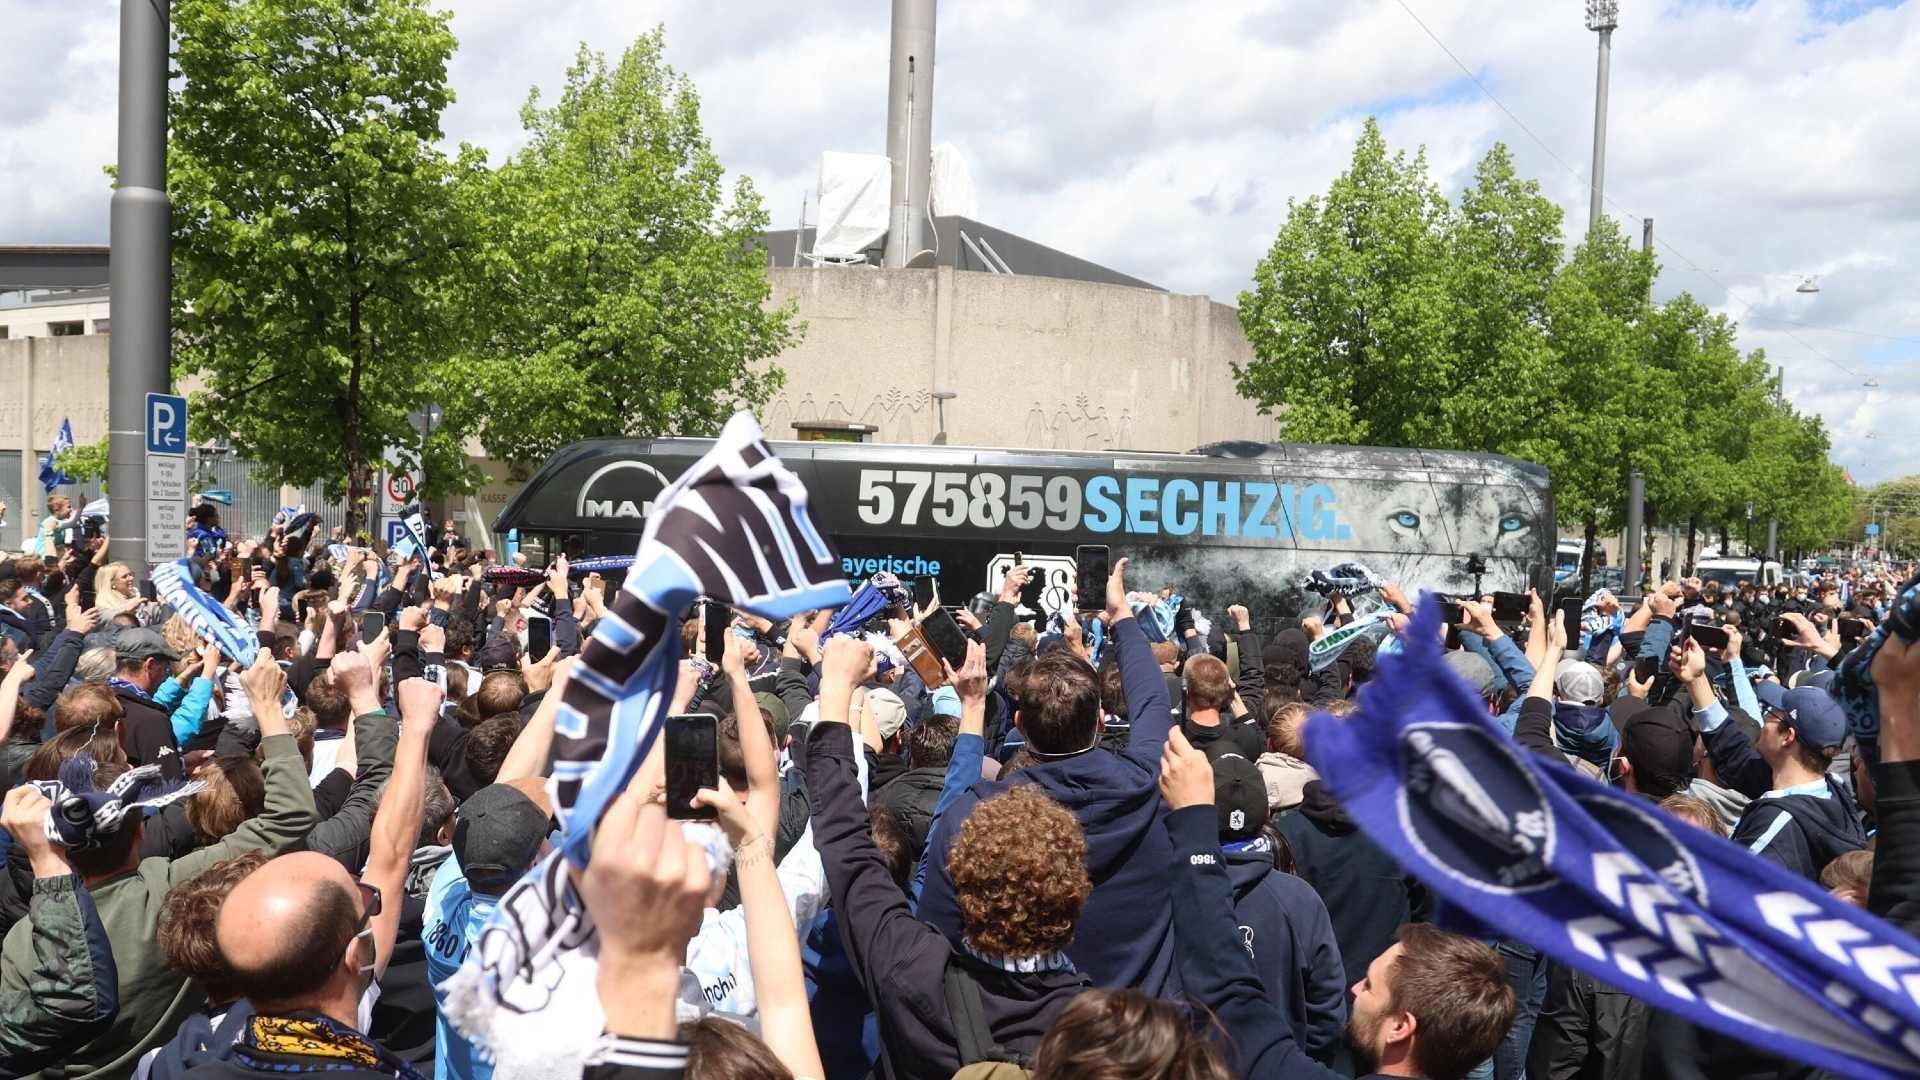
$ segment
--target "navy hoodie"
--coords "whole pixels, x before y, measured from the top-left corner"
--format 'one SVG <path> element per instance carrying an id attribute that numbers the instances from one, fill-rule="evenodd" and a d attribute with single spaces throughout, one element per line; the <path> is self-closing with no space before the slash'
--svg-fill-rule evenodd
<path id="1" fill-rule="evenodd" d="M 1716 771 L 1726 786 L 1753 799 L 1734 829 L 1731 840 L 1767 860 L 1815 881 L 1833 857 L 1866 846 L 1867 837 L 1854 801 L 1845 788 L 1826 777 L 1789 789 L 1771 790 L 1772 773 L 1749 739 L 1743 712 L 1717 705 L 1695 714 Z"/>
<path id="2" fill-rule="evenodd" d="M 928 840 L 926 881 L 917 915 L 959 942 L 962 926 L 945 862 L 962 825 L 976 803 L 1008 789 L 1013 783 L 1032 782 L 1077 817 L 1084 831 L 1092 889 L 1068 952 L 1076 967 L 1102 988 L 1136 988 L 1155 997 L 1178 997 L 1181 987 L 1173 949 L 1167 866 L 1173 852 L 1162 822 L 1166 811 L 1156 788 L 1160 757 L 1172 723 L 1166 685 L 1136 618 L 1123 618 L 1114 627 L 1113 640 L 1130 715 L 1130 741 L 1123 755 L 1099 747 L 1064 759 L 1041 762 L 1021 771 L 1011 782 L 983 781 L 975 784 L 942 815 Z"/>
<path id="3" fill-rule="evenodd" d="M 1313 888 L 1301 879 L 1274 868 L 1272 842 L 1263 836 L 1247 841 L 1222 845 L 1225 867 L 1231 881 L 1238 934 L 1275 1006 L 1284 1009 L 1289 1025 L 1308 1054 L 1325 1063 L 1339 1044 L 1347 1021 L 1347 981 L 1326 906 Z"/>
<path id="4" fill-rule="evenodd" d="M 1363 978 L 1371 962 L 1395 943 L 1399 925 L 1411 921 L 1429 921 L 1432 916 L 1432 898 L 1424 886 L 1360 831 L 1318 780 L 1306 783 L 1301 808 L 1278 819 L 1275 825 L 1294 849 L 1299 876 L 1317 891 L 1328 910 L 1349 986 Z"/>

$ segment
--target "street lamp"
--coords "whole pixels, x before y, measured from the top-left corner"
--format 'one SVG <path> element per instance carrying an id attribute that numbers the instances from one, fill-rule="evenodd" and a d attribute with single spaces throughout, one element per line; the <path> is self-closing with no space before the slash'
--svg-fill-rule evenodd
<path id="1" fill-rule="evenodd" d="M 1593 229 L 1602 213 L 1604 181 L 1606 125 L 1611 35 L 1617 24 L 1618 0 L 1587 0 L 1585 7 L 1585 24 L 1588 30 L 1599 33 L 1596 84 L 1595 120 L 1591 176 L 1589 230 Z"/>

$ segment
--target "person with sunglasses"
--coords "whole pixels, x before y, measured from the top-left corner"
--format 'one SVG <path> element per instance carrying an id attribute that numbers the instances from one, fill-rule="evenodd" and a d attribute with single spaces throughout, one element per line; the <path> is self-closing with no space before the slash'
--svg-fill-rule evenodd
<path id="1" fill-rule="evenodd" d="M 373 823 L 371 849 L 365 873 L 356 881 L 336 859 L 311 851 L 277 856 L 239 882 L 221 905 L 215 928 L 216 943 L 237 988 L 255 1011 L 236 1040 L 217 1058 L 187 1071 L 193 1077 L 255 1077 L 324 1071 L 330 1078 L 419 1077 L 413 1066 L 371 1040 L 357 1027 L 361 1001 L 391 958 L 398 929 L 404 879 L 423 815 L 426 745 L 440 710 L 442 690 L 420 678 L 401 681 L 397 694 L 403 725 L 393 771 Z"/>
<path id="2" fill-rule="evenodd" d="M 1828 769 L 1847 738 L 1849 723 L 1839 703 L 1825 691 L 1808 685 L 1791 689 L 1767 680 L 1753 687 L 1761 709 L 1759 736 L 1750 738 L 1745 724 L 1731 721 L 1730 710 L 1718 699 L 1706 674 L 1705 655 L 1698 642 L 1691 639 L 1671 651 L 1672 674 L 1685 685 L 1692 702 L 1691 724 L 1702 734 L 1715 770 L 1725 785 L 1753 799 L 1736 825 L 1731 839 L 1759 856 L 1815 881 L 1833 857 L 1866 846 L 1866 835 L 1852 794 L 1828 776 Z"/>

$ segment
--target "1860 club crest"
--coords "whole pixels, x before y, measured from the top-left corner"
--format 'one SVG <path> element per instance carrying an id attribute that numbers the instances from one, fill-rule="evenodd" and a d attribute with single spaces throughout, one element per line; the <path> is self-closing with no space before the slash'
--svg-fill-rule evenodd
<path id="1" fill-rule="evenodd" d="M 1548 887 L 1558 879 L 1548 870 L 1554 843 L 1553 813 L 1540 789 L 1515 756 L 1517 749 L 1482 727 L 1461 723 L 1436 722 L 1411 724 L 1401 734 L 1400 768 L 1403 779 L 1398 808 L 1401 828 L 1414 848 L 1440 871 L 1469 886 L 1492 893 L 1510 894 Z"/>

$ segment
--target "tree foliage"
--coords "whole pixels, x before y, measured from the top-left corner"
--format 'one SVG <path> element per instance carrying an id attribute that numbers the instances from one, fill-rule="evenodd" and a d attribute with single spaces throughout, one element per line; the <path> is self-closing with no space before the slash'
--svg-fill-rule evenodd
<path id="1" fill-rule="evenodd" d="M 1778 518 L 1784 548 L 1821 545 L 1845 527 L 1851 499 L 1818 417 L 1801 416 L 1783 396 L 1763 353 L 1740 354 L 1734 324 L 1683 293 L 1659 305 L 1649 302 L 1658 267 L 1605 218 L 1569 252 L 1562 239 L 1562 214 L 1533 181 L 1519 176 L 1504 145 L 1493 146 L 1456 202 L 1448 203 L 1428 177 L 1424 153 L 1390 152 L 1375 121 L 1367 121 L 1348 168 L 1323 194 L 1293 203 L 1239 308 L 1255 359 L 1234 369 L 1240 391 L 1277 419 L 1285 436 L 1302 441 L 1453 448 L 1510 454 L 1548 467 L 1563 528 L 1584 525 L 1588 536 L 1623 525 L 1627 477 L 1637 469 L 1645 475 L 1649 518 L 1710 527 Z"/>
<path id="2" fill-rule="evenodd" d="M 792 305 L 770 310 L 764 251 L 755 241 L 769 220 L 754 189 L 743 177 L 729 187 L 700 123 L 698 98 L 689 81 L 665 63 L 663 35 L 657 30 L 633 43 L 616 66 L 582 46 L 556 104 L 542 109 L 537 88 L 522 111 L 528 144 L 492 177 L 484 202 L 488 273 L 474 284 L 508 302 L 471 306 L 489 317 L 471 330 L 477 349 L 448 376 L 465 390 L 448 401 L 449 414 L 466 413 L 491 454 L 515 460 L 534 460 L 573 440 L 609 435 L 711 434 L 736 407 L 761 405 L 777 390 L 782 375 L 765 362 L 786 347 L 796 333 Z"/>
<path id="3" fill-rule="evenodd" d="M 74 483 L 82 484 L 97 480 L 103 481 L 107 478 L 109 469 L 108 436 L 103 436 L 94 443 L 74 445 L 54 455 L 54 466 L 57 471 L 70 477 Z"/>
<path id="4" fill-rule="evenodd" d="M 357 512 L 370 496 L 373 467 L 388 447 L 424 456 L 405 415 L 431 398 L 437 365 L 449 355 L 450 284 L 468 240 L 456 189 L 484 169 L 483 157 L 468 148 L 453 160 L 439 149 L 441 114 L 452 100 L 445 72 L 455 44 L 447 16 L 416 0 L 175 0 L 175 88 L 170 95 L 169 187 L 175 210 L 175 318 L 178 370 L 204 378 L 195 413 L 203 436 L 223 438 L 285 483 L 325 482 Z M 424 452 L 430 478 L 455 483 L 470 476 L 458 429 L 446 428 Z"/>

